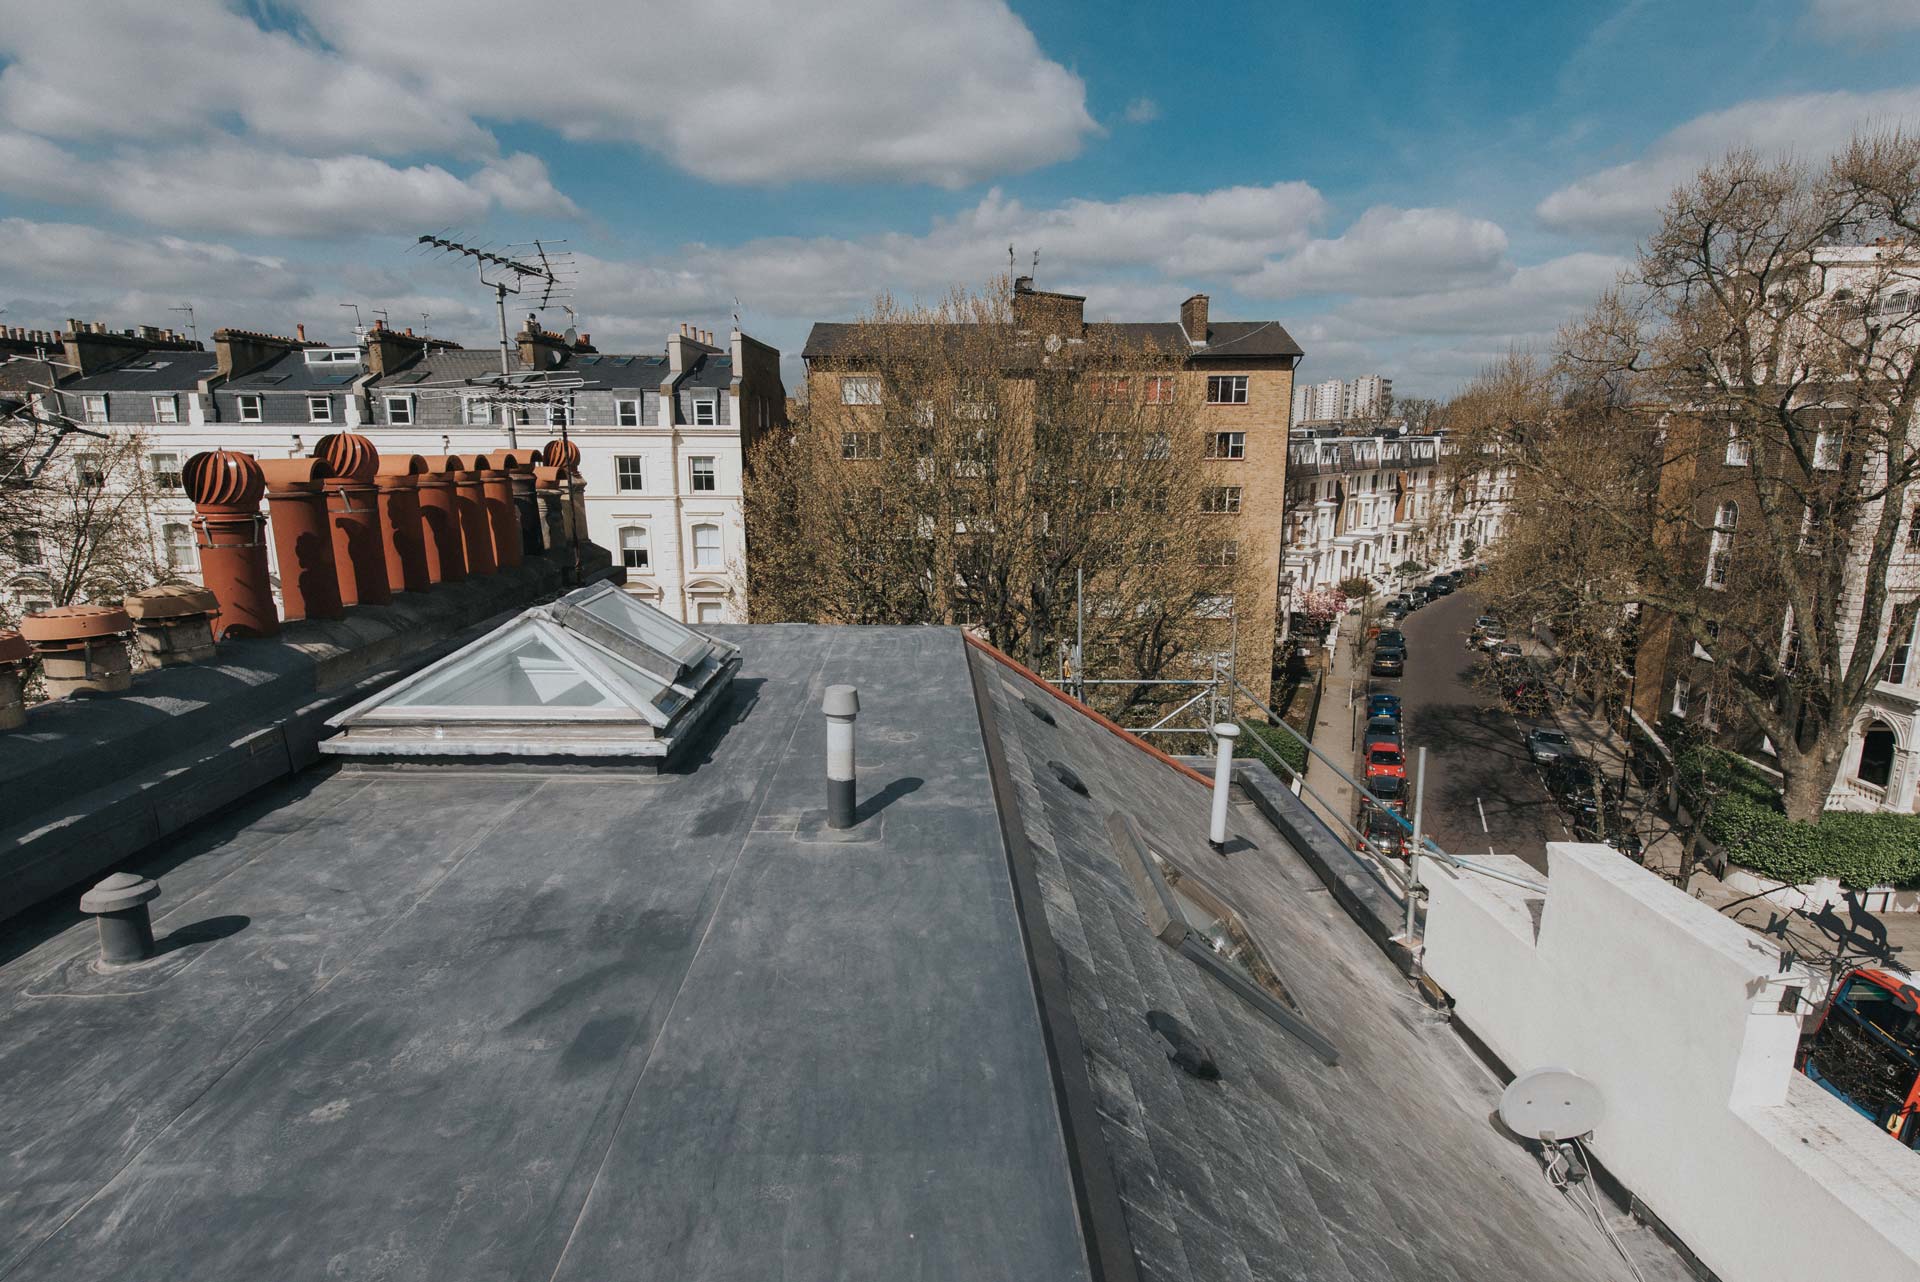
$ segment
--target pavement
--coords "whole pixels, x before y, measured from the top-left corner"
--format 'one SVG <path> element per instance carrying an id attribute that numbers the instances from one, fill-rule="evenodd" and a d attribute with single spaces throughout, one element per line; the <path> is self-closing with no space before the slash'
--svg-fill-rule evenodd
<path id="1" fill-rule="evenodd" d="M 1356 688 L 1365 691 L 1365 678 L 1357 674 L 1357 620 L 1343 617 L 1333 643 L 1331 660 L 1323 685 L 1316 723 L 1310 736 L 1314 747 L 1336 762 L 1353 763 L 1357 744 Z M 1351 825 L 1357 803 L 1356 790 L 1349 781 L 1318 755 L 1309 756 L 1304 791 L 1306 801 L 1334 832 L 1349 840 L 1353 837 Z"/>

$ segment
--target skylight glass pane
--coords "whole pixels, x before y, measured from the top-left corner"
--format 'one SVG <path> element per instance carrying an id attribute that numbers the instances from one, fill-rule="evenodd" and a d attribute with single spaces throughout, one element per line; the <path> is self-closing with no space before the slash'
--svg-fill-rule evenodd
<path id="1" fill-rule="evenodd" d="M 623 705 L 609 696 L 570 661 L 560 655 L 537 634 L 530 634 L 512 645 L 477 654 L 389 700 L 389 706 L 410 707 L 615 709 Z"/>
<path id="2" fill-rule="evenodd" d="M 627 593 L 611 588 L 590 599 L 573 602 L 583 611 L 609 626 L 634 638 L 685 667 L 697 666 L 713 648 L 709 640 Z"/>

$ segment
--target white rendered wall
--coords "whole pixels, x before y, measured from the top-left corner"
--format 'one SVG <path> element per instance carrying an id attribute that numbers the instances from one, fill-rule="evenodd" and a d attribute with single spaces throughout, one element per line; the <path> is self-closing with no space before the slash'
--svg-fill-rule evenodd
<path id="1" fill-rule="evenodd" d="M 1908 1150 L 1792 1068 L 1800 1017 L 1781 1012 L 1777 948 L 1602 845 L 1549 843 L 1550 891 L 1544 901 L 1519 888 L 1424 863 L 1430 891 L 1424 963 L 1429 974 L 1455 1000 L 1455 1015 L 1516 1073 L 1547 1065 L 1571 1069 L 1599 1085 L 1609 1113 L 1591 1142 L 1597 1157 L 1713 1270 L 1729 1282 L 1802 1282 L 1823 1278 L 1920 1279 L 1920 1153 Z M 1509 870 L 1537 877 L 1516 858 Z"/>

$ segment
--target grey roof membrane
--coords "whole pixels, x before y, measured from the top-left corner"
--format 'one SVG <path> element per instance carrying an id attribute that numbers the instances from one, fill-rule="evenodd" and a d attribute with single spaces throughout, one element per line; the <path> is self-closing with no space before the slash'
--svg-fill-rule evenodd
<path id="1" fill-rule="evenodd" d="M 1253 845 L 1219 858 L 1204 843 L 1207 790 L 935 628 L 716 627 L 745 657 L 729 702 L 679 767 L 655 778 L 486 771 L 313 770 L 147 856 L 134 869 L 160 880 L 154 962 L 97 972 L 91 925 L 64 908 L 17 920 L 0 938 L 0 1279 L 414 1278 L 1087 1279 L 1089 1253 L 1120 1253 L 1144 1279 L 1599 1279 L 1625 1276 L 1605 1241 L 1489 1121 L 1498 1089 L 1254 811 L 1236 806 L 1234 825 Z M 1234 905 L 1309 1020 L 1340 1046 L 1333 1068 L 1151 934 L 1101 825 L 1111 808 L 1129 811 L 1154 847 Z M 839 681 L 859 686 L 860 823 L 846 835 L 823 829 L 823 691 Z M 1200 1082 L 1173 1066 L 1147 1011 L 1172 1012 L 1214 1051 L 1222 1079 Z M 1117 1189 L 1121 1221 L 1075 1208 L 1091 1170 Z M 1077 1029 L 1077 1063 L 1055 1057 L 1059 1019 Z M 1036 976 L 1057 962 L 1065 1010 Z M 1095 1126 L 1062 1126 L 1092 1096 Z"/>
<path id="2" fill-rule="evenodd" d="M 308 364 L 304 349 L 295 349 L 230 381 L 220 390 L 251 394 L 259 392 L 330 392 L 346 390 L 367 372 L 365 364 Z"/>
<path id="3" fill-rule="evenodd" d="M 651 780 L 491 773 L 311 773 L 233 819 L 153 852 L 160 959 L 129 971 L 94 973 L 90 924 L 60 930 L 0 968 L 0 1278 L 335 1278 L 1084 1278 L 1085 1264 L 961 639 L 947 629 L 720 629 L 751 646 L 730 706 L 682 771 Z M 842 680 L 860 685 L 865 819 L 849 841 L 823 832 L 823 690 Z M 31 942 L 16 927 L 0 956 Z"/>

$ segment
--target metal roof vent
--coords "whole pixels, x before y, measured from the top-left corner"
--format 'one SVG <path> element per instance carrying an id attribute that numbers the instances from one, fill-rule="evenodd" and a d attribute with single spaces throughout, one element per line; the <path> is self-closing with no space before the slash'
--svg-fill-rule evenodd
<path id="1" fill-rule="evenodd" d="M 659 768 L 725 693 L 740 665 L 739 648 L 691 629 L 609 584 L 596 584 L 529 611 L 465 647 L 328 720 L 340 733 L 319 745 L 327 754 L 433 762 L 503 760 Z"/>

